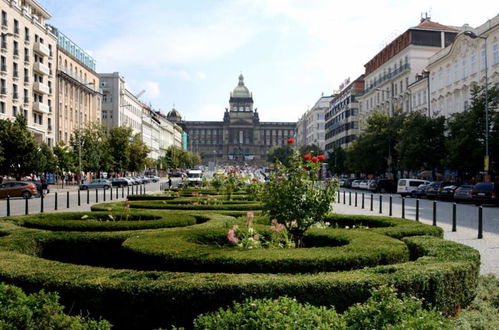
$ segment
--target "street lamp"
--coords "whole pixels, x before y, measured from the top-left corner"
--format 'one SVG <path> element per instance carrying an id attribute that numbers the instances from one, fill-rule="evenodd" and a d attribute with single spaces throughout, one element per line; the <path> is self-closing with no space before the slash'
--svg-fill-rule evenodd
<path id="1" fill-rule="evenodd" d="M 484 48 L 485 54 L 484 58 L 485 72 L 485 151 L 484 168 L 484 172 L 488 175 L 489 167 L 489 116 L 488 93 L 488 71 L 487 48 L 487 37 L 477 35 L 477 34 L 469 30 L 467 30 L 462 33 L 466 36 L 472 38 L 470 39 L 475 39 L 479 38 L 484 40 Z"/>

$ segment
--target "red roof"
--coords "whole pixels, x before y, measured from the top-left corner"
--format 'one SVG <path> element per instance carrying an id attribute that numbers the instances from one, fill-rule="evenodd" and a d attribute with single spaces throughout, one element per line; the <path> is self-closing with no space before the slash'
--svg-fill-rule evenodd
<path id="1" fill-rule="evenodd" d="M 441 30 L 448 31 L 459 32 L 459 30 L 453 27 L 448 26 L 440 24 L 436 22 L 433 22 L 427 19 L 425 19 L 418 25 L 412 28 L 415 29 L 435 30 Z"/>

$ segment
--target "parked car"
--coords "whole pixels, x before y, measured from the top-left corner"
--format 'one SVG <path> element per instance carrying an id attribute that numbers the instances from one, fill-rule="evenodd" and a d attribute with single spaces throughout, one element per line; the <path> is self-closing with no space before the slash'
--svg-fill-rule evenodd
<path id="1" fill-rule="evenodd" d="M 79 187 L 80 190 L 84 190 L 102 188 L 107 189 L 111 188 L 112 184 L 113 183 L 109 180 L 105 179 L 95 179 L 90 182 L 82 184 Z"/>
<path id="2" fill-rule="evenodd" d="M 399 179 L 397 186 L 397 193 L 398 193 L 403 197 L 408 196 L 406 195 L 411 195 L 411 197 L 415 197 L 415 193 L 419 185 L 424 184 L 429 184 L 430 182 L 426 180 L 416 179 Z"/>
<path id="3" fill-rule="evenodd" d="M 0 184 L 0 198 L 4 198 L 8 196 L 13 197 L 17 197 L 30 198 L 38 194 L 37 188 L 35 184 L 30 182 L 25 182 L 16 181 L 10 182 Z"/>
<path id="4" fill-rule="evenodd" d="M 447 185 L 439 190 L 437 194 L 437 198 L 441 200 L 445 200 L 450 201 L 454 199 L 454 194 L 456 190 L 459 187 L 456 185 Z"/>
<path id="5" fill-rule="evenodd" d="M 115 178 L 111 179 L 112 186 L 119 187 L 129 186 L 131 184 L 127 179 L 123 178 Z"/>
<path id="6" fill-rule="evenodd" d="M 356 180 L 348 178 L 346 179 L 345 180 L 343 186 L 345 188 L 352 188 L 352 184 L 354 180 L 355 181 Z"/>
<path id="7" fill-rule="evenodd" d="M 447 186 L 452 185 L 452 183 L 447 181 L 434 181 L 429 184 L 425 191 L 427 199 L 433 199 L 437 198 L 439 193 L 443 188 Z"/>
<path id="8" fill-rule="evenodd" d="M 369 185 L 368 189 L 376 193 L 395 193 L 397 189 L 396 181 L 395 180 L 385 179 L 379 179 L 377 180 L 372 180 L 372 181 Z"/>
<path id="9" fill-rule="evenodd" d="M 367 190 L 367 189 L 369 185 L 369 180 L 361 180 L 359 184 L 359 189 L 362 189 Z"/>
<path id="10" fill-rule="evenodd" d="M 476 205 L 487 204 L 492 204 L 499 205 L 499 182 L 482 182 L 474 185 L 472 192 L 472 200 Z"/>
<path id="11" fill-rule="evenodd" d="M 354 180 L 353 182 L 352 180 L 351 187 L 353 189 L 359 189 L 359 187 L 361 180 Z"/>
<path id="12" fill-rule="evenodd" d="M 175 177 L 183 177 L 183 173 L 180 171 L 176 171 L 172 173 L 171 172 L 170 176 Z"/>
<path id="13" fill-rule="evenodd" d="M 188 176 L 189 185 L 198 185 L 201 183 L 202 179 L 202 171 L 200 170 L 189 170 L 187 174 Z"/>
<path id="14" fill-rule="evenodd" d="M 460 202 L 472 202 L 472 197 L 473 185 L 462 185 L 457 188 L 454 193 L 454 200 Z"/>
<path id="15" fill-rule="evenodd" d="M 426 192 L 425 192 L 428 185 L 426 184 L 422 184 L 418 186 L 416 191 L 415 192 L 413 197 L 418 198 L 426 198 Z"/>
<path id="16" fill-rule="evenodd" d="M 161 179 L 157 176 L 150 176 L 148 177 L 152 180 L 151 181 L 155 183 L 155 182 L 159 182 L 160 180 Z"/>

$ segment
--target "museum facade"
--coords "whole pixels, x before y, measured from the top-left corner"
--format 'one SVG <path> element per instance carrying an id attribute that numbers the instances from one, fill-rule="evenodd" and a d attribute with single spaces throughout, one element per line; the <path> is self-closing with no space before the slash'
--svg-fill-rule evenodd
<path id="1" fill-rule="evenodd" d="M 263 165 L 267 163 L 267 155 L 271 147 L 278 145 L 285 145 L 289 137 L 295 137 L 296 122 L 260 122 L 258 110 L 253 107 L 253 98 L 251 93 L 244 83 L 244 78 L 241 74 L 237 85 L 230 94 L 229 107 L 225 109 L 222 121 L 182 121 L 177 111 L 168 119 L 178 122 L 187 134 L 187 144 L 188 150 L 200 154 L 205 164 L 214 161 L 218 164 L 236 164 Z"/>

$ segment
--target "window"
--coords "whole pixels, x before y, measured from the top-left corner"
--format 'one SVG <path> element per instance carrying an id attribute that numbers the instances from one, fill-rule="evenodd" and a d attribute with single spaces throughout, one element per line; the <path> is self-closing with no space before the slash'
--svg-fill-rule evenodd
<path id="1" fill-rule="evenodd" d="M 5 56 L 1 56 L 0 61 L 0 69 L 2 72 L 6 72 L 7 70 L 6 58 Z"/>
<path id="2" fill-rule="evenodd" d="M 476 55 L 472 55 L 471 58 L 471 72 L 470 72 L 471 74 L 476 73 L 477 69 Z"/>
<path id="3" fill-rule="evenodd" d="M 460 79 L 459 74 L 459 70 L 458 65 L 456 62 L 454 65 L 454 82 L 458 81 Z"/>
<path id="4" fill-rule="evenodd" d="M 493 64 L 498 64 L 499 62 L 499 44 L 497 43 L 496 42 L 493 46 Z"/>
<path id="5" fill-rule="evenodd" d="M 12 109 L 12 113 L 13 117 L 16 117 L 17 115 L 17 106 L 13 106 Z"/>
<path id="6" fill-rule="evenodd" d="M 6 12 L 2 10 L 2 23 L 1 23 L 3 27 L 7 27 L 8 24 L 7 19 L 7 14 Z"/>
<path id="7" fill-rule="evenodd" d="M 18 20 L 14 19 L 14 34 L 17 35 L 19 34 L 19 24 Z"/>
<path id="8" fill-rule="evenodd" d="M 19 51 L 18 42 L 14 40 L 13 43 L 13 52 L 14 56 L 19 56 Z"/>
<path id="9" fill-rule="evenodd" d="M 482 47 L 481 54 L 481 69 L 484 69 L 485 68 L 486 56 L 486 51 L 484 47 Z"/>
<path id="10" fill-rule="evenodd" d="M 0 113 L 5 114 L 5 104 L 4 102 L 0 102 Z"/>
<path id="11" fill-rule="evenodd" d="M 29 28 L 27 27 L 25 27 L 25 41 L 29 41 L 30 39 Z"/>

